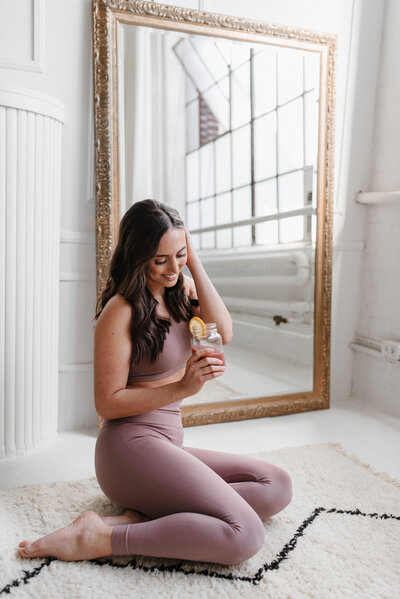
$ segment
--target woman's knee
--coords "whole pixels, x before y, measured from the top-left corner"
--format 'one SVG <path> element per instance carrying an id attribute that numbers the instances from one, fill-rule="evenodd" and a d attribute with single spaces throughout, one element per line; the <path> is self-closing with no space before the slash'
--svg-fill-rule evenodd
<path id="1" fill-rule="evenodd" d="M 293 493 L 292 484 L 292 480 L 289 474 L 283 469 L 279 468 L 279 476 L 278 474 L 279 485 L 281 492 L 283 503 L 283 507 L 285 507 L 291 502 Z"/>
<path id="2" fill-rule="evenodd" d="M 273 493 L 270 492 L 270 501 L 267 509 L 268 513 L 265 517 L 268 517 L 278 513 L 288 506 L 292 499 L 292 480 L 289 474 L 284 470 L 278 467 L 275 467 L 273 476 L 272 485 L 269 490 L 273 489 Z"/>
<path id="3" fill-rule="evenodd" d="M 257 553 L 263 547 L 265 539 L 265 531 L 263 523 L 255 512 L 250 510 L 247 514 L 238 521 L 238 523 L 232 526 L 233 532 L 231 537 L 225 554 L 223 563 L 228 565 L 240 563 L 247 560 Z"/>

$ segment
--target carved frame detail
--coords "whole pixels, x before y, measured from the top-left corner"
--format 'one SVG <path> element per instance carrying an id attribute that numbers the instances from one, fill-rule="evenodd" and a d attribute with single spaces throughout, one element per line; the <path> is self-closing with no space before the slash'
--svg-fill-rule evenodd
<path id="1" fill-rule="evenodd" d="M 115 108 L 118 89 L 117 68 L 117 27 L 119 22 L 185 31 L 260 42 L 267 41 L 287 46 L 312 49 L 321 55 L 320 83 L 320 106 L 318 166 L 317 237 L 315 263 L 314 379 L 313 390 L 309 392 L 261 398 L 239 400 L 182 407 L 183 426 L 188 426 L 278 415 L 328 408 L 330 385 L 331 280 L 332 262 L 332 219 L 334 156 L 336 35 L 184 8 L 164 5 L 143 0 L 92 0 L 94 100 L 96 193 L 96 252 L 97 298 L 101 295 L 106 283 L 110 258 L 117 239 L 120 210 L 118 137 L 118 114 Z"/>

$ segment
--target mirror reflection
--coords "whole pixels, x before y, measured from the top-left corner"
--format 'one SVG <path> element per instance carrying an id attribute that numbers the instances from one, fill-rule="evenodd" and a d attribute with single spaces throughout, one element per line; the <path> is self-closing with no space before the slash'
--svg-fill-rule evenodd
<path id="1" fill-rule="evenodd" d="M 119 133 L 121 215 L 135 202 L 147 198 L 158 199 L 177 208 L 190 231 L 203 265 L 231 314 L 234 326 L 234 340 L 225 349 L 227 369 L 223 378 L 211 382 L 197 395 L 186 400 L 186 405 L 311 391 L 313 387 L 314 303 L 314 262 L 316 235 L 318 132 L 320 56 L 318 52 L 263 43 L 257 44 L 136 26 L 119 24 L 118 37 Z"/>

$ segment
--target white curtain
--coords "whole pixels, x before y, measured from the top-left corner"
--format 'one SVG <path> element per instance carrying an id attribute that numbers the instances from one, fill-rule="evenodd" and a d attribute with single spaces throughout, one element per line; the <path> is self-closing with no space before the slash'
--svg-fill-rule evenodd
<path id="1" fill-rule="evenodd" d="M 125 26 L 123 30 L 120 47 L 121 51 L 119 64 L 124 66 L 119 75 L 120 97 L 119 112 L 120 116 L 121 178 L 121 214 L 134 203 L 147 198 L 154 198 L 174 205 L 181 209 L 184 205 L 185 109 L 184 78 L 183 71 L 169 47 L 170 44 L 163 33 L 144 27 Z"/>
<path id="2" fill-rule="evenodd" d="M 151 29 L 131 27 L 124 30 L 124 62 L 123 95 L 124 101 L 122 127 L 125 140 L 121 139 L 121 145 L 125 150 L 125 160 L 120 160 L 124 167 L 125 172 L 121 179 L 125 181 L 125 189 L 120 198 L 125 197 L 125 206 L 121 206 L 122 213 L 135 202 L 147 198 L 155 198 L 160 199 L 160 191 L 163 187 L 162 182 L 162 149 L 163 145 L 162 134 L 162 123 L 160 119 L 160 94 L 159 83 L 153 73 L 159 72 L 159 54 L 157 46 L 157 38 L 151 35 Z"/>

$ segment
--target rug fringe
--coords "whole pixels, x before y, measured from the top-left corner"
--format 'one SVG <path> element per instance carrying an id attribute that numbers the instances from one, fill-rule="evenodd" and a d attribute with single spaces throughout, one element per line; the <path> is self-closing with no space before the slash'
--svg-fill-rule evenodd
<path id="1" fill-rule="evenodd" d="M 388 473 L 379 471 L 367 463 L 362 461 L 356 454 L 347 452 L 340 443 L 332 442 L 326 444 L 354 462 L 355 463 L 365 468 L 380 479 L 395 485 L 396 487 L 400 488 L 400 481 L 397 479 L 389 475 Z"/>

